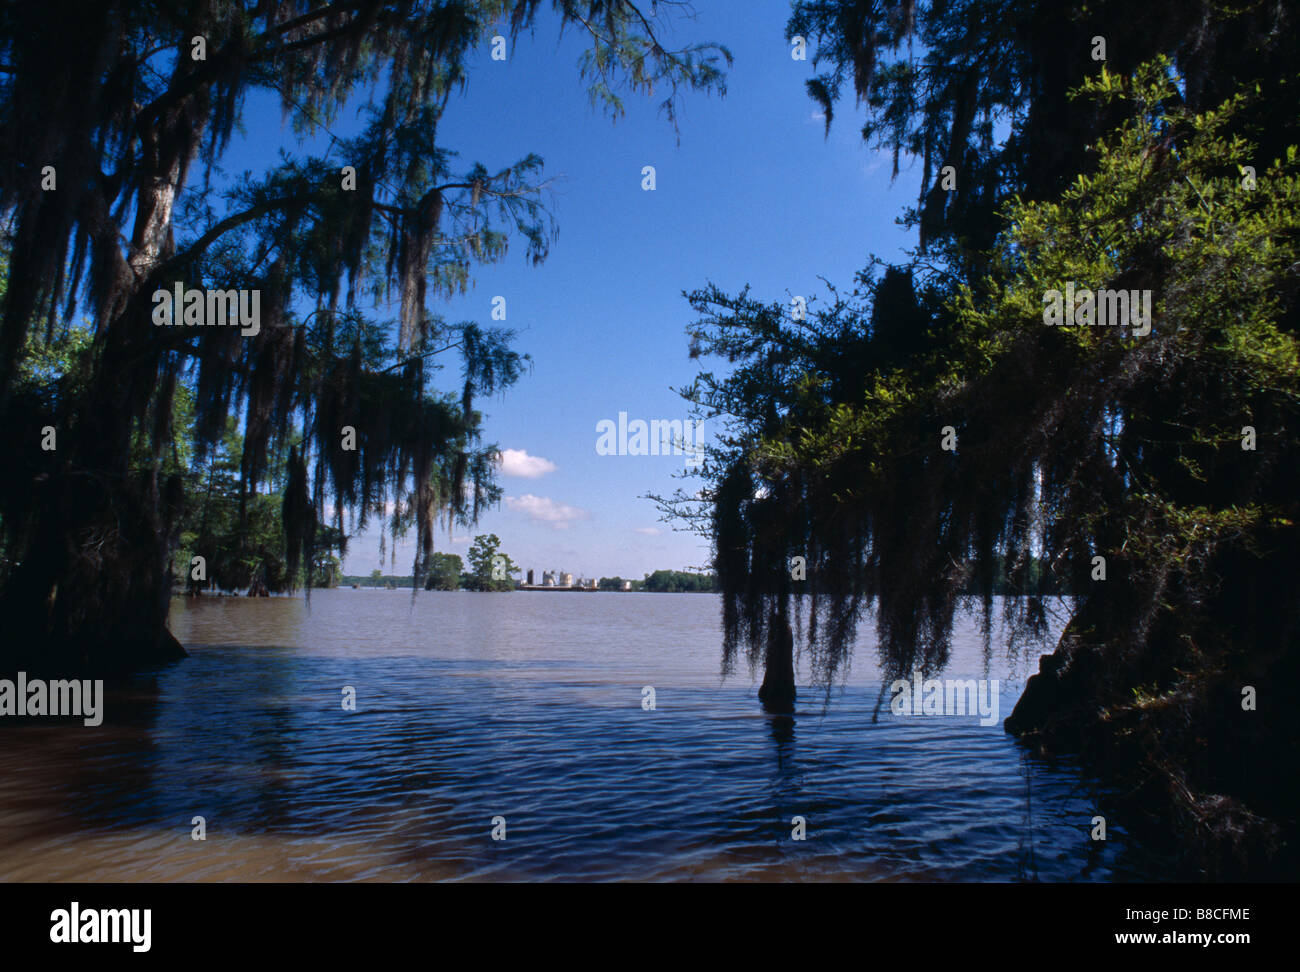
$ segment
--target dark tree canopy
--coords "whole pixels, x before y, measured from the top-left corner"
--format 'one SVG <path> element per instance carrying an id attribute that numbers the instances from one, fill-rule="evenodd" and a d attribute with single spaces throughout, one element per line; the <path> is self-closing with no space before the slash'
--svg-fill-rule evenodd
<path id="1" fill-rule="evenodd" d="M 1296 59 L 1296 18 L 1288 5 L 1262 0 L 1234 3 L 1212 0 L 1050 2 L 1023 0 L 796 0 L 786 31 L 816 44 L 813 62 L 819 73 L 807 82 L 808 92 L 822 110 L 828 132 L 839 104 L 851 95 L 866 114 L 861 136 L 870 144 L 893 152 L 895 175 L 905 156 L 922 163 L 919 205 L 908 213 L 922 247 L 958 243 L 971 260 L 992 245 L 999 209 L 1013 194 L 1040 200 L 1058 194 L 1090 161 L 1093 142 L 1119 120 L 1114 107 L 1072 99 L 1069 92 L 1104 65 L 1113 73 L 1127 75 L 1156 55 L 1167 55 L 1181 78 L 1180 96 L 1193 111 L 1208 110 L 1252 83 L 1277 79 Z M 1271 159 L 1286 146 L 1285 131 L 1261 131 L 1261 154 Z M 945 190 L 939 172 L 948 165 L 956 169 L 956 189 Z M 1268 119 L 1268 109 L 1259 103 L 1245 109 L 1259 121 Z M 1096 60 L 1094 37 L 1105 41 L 1105 61 Z"/>

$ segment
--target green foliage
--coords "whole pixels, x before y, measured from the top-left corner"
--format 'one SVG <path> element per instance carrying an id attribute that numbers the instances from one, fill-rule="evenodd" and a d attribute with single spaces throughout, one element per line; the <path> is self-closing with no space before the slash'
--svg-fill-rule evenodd
<path id="1" fill-rule="evenodd" d="M 716 588 L 716 579 L 713 575 L 690 572 L 669 570 L 657 570 L 650 574 L 647 574 L 641 584 L 641 589 L 650 592 L 713 592 Z"/>
<path id="2" fill-rule="evenodd" d="M 464 569 L 463 562 L 458 555 L 435 552 L 432 557 L 429 576 L 425 584 L 425 590 L 453 591 L 460 589 L 461 576 Z"/>
<path id="3" fill-rule="evenodd" d="M 512 576 L 521 572 L 521 568 L 499 549 L 501 540 L 494 534 L 476 536 L 468 551 L 469 570 L 463 583 L 466 589 L 476 591 L 509 591 L 514 589 L 516 582 Z"/>
<path id="4" fill-rule="evenodd" d="M 820 71 L 806 86 L 830 130 L 837 106 L 852 96 L 866 111 L 860 134 L 869 147 L 891 153 L 895 177 L 905 155 L 920 164 L 918 205 L 906 211 L 903 222 L 918 229 L 920 249 L 957 274 L 982 273 L 1002 207 L 1013 195 L 1039 200 L 1054 198 L 1088 163 L 1088 147 L 1118 120 L 1104 105 L 1073 102 L 1072 89 L 1104 68 L 1124 77 L 1163 54 L 1183 77 L 1181 96 L 1194 112 L 1208 111 L 1238 91 L 1285 76 L 1300 56 L 1291 15 L 1282 6 L 1256 0 L 1231 4 L 1208 0 L 1156 0 L 1138 5 L 1124 0 L 794 0 L 786 37 L 803 36 L 814 46 L 813 63 Z M 1251 112 L 1270 154 L 1285 149 L 1285 134 L 1270 123 L 1275 116 L 1265 109 Z M 1107 39 L 1106 60 L 1093 60 L 1093 36 Z M 940 174 L 946 165 L 955 169 L 956 187 L 945 188 Z"/>
<path id="5" fill-rule="evenodd" d="M 180 519 L 179 540 L 174 560 L 175 570 L 187 592 L 196 593 L 211 589 L 266 591 L 272 593 L 288 591 L 306 583 L 305 564 L 292 576 L 286 554 L 286 544 L 280 497 L 274 491 L 245 493 L 241 482 L 239 457 L 243 446 L 232 419 L 221 442 L 180 474 L 186 483 L 187 505 Z M 342 537 L 331 527 L 318 523 L 311 587 L 332 587 L 337 585 L 340 560 L 332 551 L 342 548 Z M 194 579 L 190 559 L 202 555 L 206 564 L 206 581 Z"/>

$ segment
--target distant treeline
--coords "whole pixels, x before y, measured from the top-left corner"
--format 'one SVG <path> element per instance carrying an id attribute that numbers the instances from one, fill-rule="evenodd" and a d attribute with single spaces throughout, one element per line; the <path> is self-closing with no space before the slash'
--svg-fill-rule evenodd
<path id="1" fill-rule="evenodd" d="M 715 575 L 683 571 L 658 570 L 639 580 L 627 579 L 617 576 L 599 578 L 598 586 L 599 591 L 623 591 L 627 583 L 632 591 L 676 593 L 685 592 L 712 592 L 716 590 Z M 481 590 L 486 588 L 477 584 L 472 574 L 460 573 L 460 559 L 454 555 L 433 554 L 435 558 L 446 558 L 446 562 L 438 561 L 431 578 L 433 586 L 426 582 L 425 589 L 453 590 L 460 589 Z M 377 570 L 367 575 L 342 575 L 338 580 L 338 586 L 348 587 L 408 589 L 415 583 L 412 575 L 394 575 L 382 574 Z M 511 589 L 504 584 L 495 589 Z"/>
<path id="2" fill-rule="evenodd" d="M 716 579 L 714 575 L 693 572 L 666 570 L 658 570 L 639 580 L 627 579 L 617 576 L 599 578 L 598 588 L 603 591 L 621 591 L 625 589 L 637 592 L 664 592 L 679 593 L 712 592 L 716 591 Z"/>
<path id="3" fill-rule="evenodd" d="M 356 586 L 363 587 L 402 588 L 409 588 L 413 586 L 414 580 L 413 576 L 382 575 L 377 578 L 367 575 L 344 575 L 340 578 L 339 586 L 348 587 Z"/>
<path id="4" fill-rule="evenodd" d="M 641 589 L 650 592 L 713 592 L 717 590 L 716 577 L 712 574 L 667 570 L 658 570 L 645 577 L 641 584 Z"/>
<path id="5" fill-rule="evenodd" d="M 599 591 L 623 591 L 625 583 L 635 592 L 678 593 L 711 593 L 717 591 L 716 578 L 714 574 L 671 570 L 657 570 L 638 580 L 616 576 L 599 578 L 598 586 Z M 993 594 L 997 596 L 1028 595 L 1065 595 L 1069 593 L 1061 579 L 1049 570 L 1045 561 L 1035 558 L 1025 568 L 1023 579 L 1019 585 L 1012 585 L 1005 560 L 998 561 L 993 584 Z M 344 575 L 339 578 L 339 585 L 345 587 L 411 588 L 415 580 L 411 575 L 386 575 L 375 571 L 368 575 Z M 447 557 L 446 569 L 436 570 L 434 575 L 439 582 L 435 588 L 426 584 L 426 589 L 454 590 L 459 589 L 483 589 L 474 585 L 470 575 L 461 573 L 459 559 L 453 555 L 434 555 Z M 979 593 L 973 578 L 967 585 L 967 593 L 973 595 Z"/>

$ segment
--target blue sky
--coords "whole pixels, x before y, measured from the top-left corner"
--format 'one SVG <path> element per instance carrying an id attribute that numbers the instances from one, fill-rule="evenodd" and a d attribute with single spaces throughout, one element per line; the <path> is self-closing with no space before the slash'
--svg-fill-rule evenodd
<path id="1" fill-rule="evenodd" d="M 429 309 L 453 322 L 472 318 L 491 326 L 492 298 L 506 297 L 507 326 L 520 331 L 517 347 L 533 357 L 533 370 L 503 396 L 478 403 L 487 415 L 485 440 L 512 452 L 500 479 L 507 498 L 473 529 L 438 534 L 437 548 L 465 555 L 471 533 L 496 533 L 512 559 L 526 569 L 561 569 L 578 575 L 639 577 L 657 568 L 683 569 L 707 564 L 708 543 L 662 522 L 646 493 L 672 493 L 683 457 L 597 455 L 597 424 L 604 419 L 685 419 L 688 406 L 671 389 L 688 384 L 700 367 L 688 359 L 685 329 L 695 316 L 680 292 L 714 282 L 731 293 L 748 284 L 764 300 L 822 293 L 819 275 L 845 288 L 872 253 L 891 260 L 915 242 L 894 220 L 916 196 L 917 167 L 907 168 L 891 184 L 889 156 L 871 151 L 860 139 L 861 112 L 842 105 L 829 139 L 803 82 L 814 73 L 810 60 L 794 61 L 784 34 L 789 0 L 733 0 L 702 5 L 693 21 L 677 21 L 667 43 L 719 41 L 735 55 L 724 98 L 686 92 L 679 107 L 680 140 L 656 106 L 663 96 L 625 96 L 626 114 L 616 121 L 591 108 L 577 69 L 582 37 L 572 31 L 560 39 L 555 21 L 543 15 L 537 32 L 511 45 L 506 61 L 492 61 L 488 43 L 470 63 L 468 89 L 454 99 L 440 127 L 442 142 L 458 151 L 465 167 L 480 160 L 492 171 L 533 152 L 543 156 L 559 233 L 543 265 L 530 266 L 520 239 L 502 263 L 479 269 L 469 294 L 450 301 L 430 301 Z M 223 160 L 228 172 L 259 168 L 282 146 L 295 153 L 293 134 L 268 99 L 250 99 L 245 117 L 248 134 Z M 344 571 L 363 574 L 380 565 L 377 527 L 351 542 Z M 396 573 L 410 571 L 410 539 L 397 547 Z M 642 190 L 642 167 L 655 166 L 657 189 Z M 342 116 L 332 130 L 348 135 L 357 125 Z M 456 371 L 448 368 L 448 387 L 456 387 Z"/>

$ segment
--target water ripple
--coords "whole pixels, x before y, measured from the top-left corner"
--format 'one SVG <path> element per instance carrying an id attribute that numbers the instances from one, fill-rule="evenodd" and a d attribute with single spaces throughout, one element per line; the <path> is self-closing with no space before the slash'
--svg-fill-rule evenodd
<path id="1" fill-rule="evenodd" d="M 880 684 L 868 643 L 828 706 L 811 688 L 794 717 L 766 717 L 747 678 L 720 680 L 716 598 L 694 595 L 431 595 L 339 590 L 314 594 L 311 607 L 291 599 L 176 602 L 172 627 L 193 652 L 187 661 L 112 688 L 101 728 L 15 725 L 0 733 L 0 877 L 6 880 L 1142 880 L 1157 874 L 1159 861 L 1114 823 L 1103 846 L 1087 840 L 1090 819 L 1107 805 L 1108 794 L 1064 759 L 1048 764 L 1030 757 L 997 725 L 981 726 L 976 717 L 873 717 Z M 1007 716 L 1037 655 L 986 659 L 975 627 L 965 624 L 947 675 L 1002 680 L 1001 717 Z M 343 686 L 356 688 L 357 712 L 340 707 Z M 195 815 L 206 818 L 207 840 L 190 839 Z M 794 816 L 806 820 L 807 841 L 791 840 Z M 491 840 L 492 819 L 506 820 L 507 840 Z M 656 709 L 642 709 L 642 687 L 655 687 Z"/>

